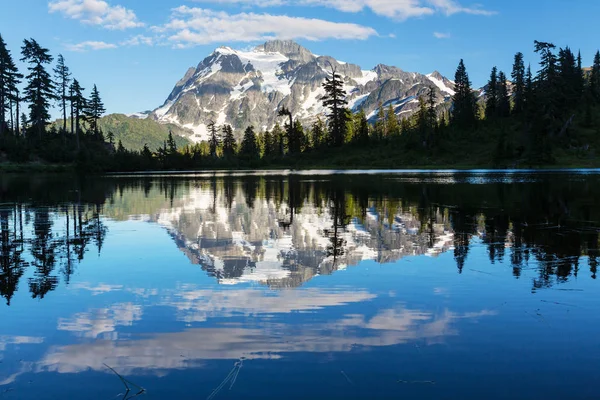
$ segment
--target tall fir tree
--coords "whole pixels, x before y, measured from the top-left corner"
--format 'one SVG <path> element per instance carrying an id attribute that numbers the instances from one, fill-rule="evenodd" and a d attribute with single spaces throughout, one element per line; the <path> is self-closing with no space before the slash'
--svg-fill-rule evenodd
<path id="1" fill-rule="evenodd" d="M 332 72 L 331 76 L 326 77 L 323 87 L 326 93 L 323 99 L 323 106 L 329 109 L 329 132 L 331 145 L 336 146 L 340 146 L 344 143 L 347 119 L 346 106 L 348 103 L 346 99 L 346 94 L 343 81 L 341 77 L 332 66 Z"/>
<path id="2" fill-rule="evenodd" d="M 276 123 L 272 131 L 273 139 L 277 145 L 277 155 L 282 158 L 285 154 L 286 148 L 286 134 L 282 128 L 279 124 L 280 123 Z"/>
<path id="3" fill-rule="evenodd" d="M 9 107 L 10 102 L 14 100 L 17 92 L 17 86 L 23 76 L 19 73 L 15 63 L 1 35 L 0 36 L 0 137 L 2 137 L 6 127 L 6 112 Z"/>
<path id="4" fill-rule="evenodd" d="M 55 90 L 56 89 L 49 72 L 47 71 L 46 66 L 52 62 L 53 58 L 50 54 L 48 49 L 42 47 L 33 39 L 28 40 L 26 38 L 22 47 L 22 59 L 20 60 L 29 64 L 28 69 L 29 73 L 26 77 L 27 81 L 27 85 L 24 91 L 25 95 L 23 99 L 29 104 L 29 120 L 36 129 L 40 140 L 50 117 L 49 110 L 51 101 L 56 99 Z"/>
<path id="5" fill-rule="evenodd" d="M 590 74 L 589 83 L 589 87 L 591 95 L 595 102 L 600 102 L 600 51 L 597 51 L 594 57 L 593 63 Z"/>
<path id="6" fill-rule="evenodd" d="M 210 120 L 207 125 L 208 132 L 210 136 L 209 139 L 209 145 L 210 157 L 217 158 L 217 152 L 221 142 L 221 139 L 215 121 Z"/>
<path id="7" fill-rule="evenodd" d="M 313 124 L 311 130 L 311 136 L 312 146 L 314 149 L 318 149 L 324 146 L 326 139 L 326 130 L 325 125 L 320 117 L 317 117 L 317 120 Z"/>
<path id="8" fill-rule="evenodd" d="M 237 144 L 233 132 L 233 128 L 229 125 L 224 125 L 222 129 L 223 137 L 223 155 L 229 159 L 235 156 Z"/>
<path id="9" fill-rule="evenodd" d="M 427 142 L 427 146 L 430 147 L 434 146 L 436 139 L 434 136 L 437 130 L 438 126 L 437 120 L 436 101 L 436 96 L 435 89 L 431 86 L 428 93 L 427 104 L 427 123 L 428 129 Z"/>
<path id="10" fill-rule="evenodd" d="M 395 112 L 394 108 L 391 103 L 387 109 L 385 119 L 386 117 L 386 127 L 387 137 L 392 137 L 400 135 L 399 123 L 398 118 Z"/>
<path id="11" fill-rule="evenodd" d="M 524 60 L 524 55 L 520 52 L 515 54 L 512 72 L 511 75 L 513 86 L 513 100 L 514 104 L 513 109 L 513 113 L 517 115 L 522 113 L 524 109 L 525 96 L 526 76 Z"/>
<path id="12" fill-rule="evenodd" d="M 385 110 L 382 102 L 379 102 L 378 110 L 374 127 L 374 133 L 377 140 L 383 140 L 386 136 Z"/>
<path id="13" fill-rule="evenodd" d="M 499 99 L 498 92 L 499 85 L 498 84 L 498 71 L 496 65 L 492 69 L 490 76 L 490 80 L 488 81 L 486 93 L 485 115 L 486 119 L 490 119 L 496 117 L 498 113 L 497 111 Z"/>
<path id="14" fill-rule="evenodd" d="M 84 111 L 85 119 L 89 122 L 91 130 L 93 131 L 95 136 L 100 139 L 99 121 L 106 111 L 105 107 L 101 99 L 100 94 L 98 90 L 96 85 L 94 85 L 91 93 L 89 101 L 87 101 Z"/>
<path id="15" fill-rule="evenodd" d="M 477 108 L 476 99 L 471 87 L 471 83 L 463 60 L 461 59 L 455 75 L 455 93 L 453 97 L 453 105 L 451 122 L 458 127 L 465 129 L 473 128 L 477 120 Z"/>
<path id="16" fill-rule="evenodd" d="M 357 121 L 356 123 L 357 127 L 356 130 L 355 141 L 361 144 L 365 144 L 369 142 L 370 127 L 367 118 L 365 110 L 361 108 L 355 117 Z"/>
<path id="17" fill-rule="evenodd" d="M 497 84 L 498 88 L 497 93 L 498 98 L 497 109 L 497 115 L 502 118 L 505 118 L 509 116 L 511 111 L 510 96 L 508 87 L 507 78 L 504 72 L 500 71 L 498 75 L 498 80 Z"/>
<path id="18" fill-rule="evenodd" d="M 82 88 L 77 79 L 73 79 L 69 91 L 70 91 L 70 95 L 69 99 L 71 103 L 71 107 L 72 113 L 71 119 L 76 139 L 76 144 L 78 151 L 80 148 L 80 143 L 81 123 L 85 116 L 84 114 L 87 107 L 87 99 L 83 96 L 84 88 Z"/>
<path id="19" fill-rule="evenodd" d="M 534 100 L 533 76 L 531 69 L 531 65 L 528 65 L 527 71 L 525 76 L 524 103 L 524 109 L 530 112 L 533 110 Z"/>
<path id="20" fill-rule="evenodd" d="M 71 82 L 71 74 L 69 69 L 66 65 L 63 55 L 59 54 L 57 58 L 57 63 L 54 69 L 54 76 L 56 84 L 56 94 L 63 116 L 63 130 L 62 128 L 63 141 L 65 140 L 65 136 L 67 129 L 67 103 L 69 99 L 69 89 Z"/>
<path id="21" fill-rule="evenodd" d="M 255 132 L 253 126 L 249 126 L 245 131 L 241 145 L 240 154 L 248 158 L 258 158 L 259 154 L 258 151 L 257 140 Z"/>

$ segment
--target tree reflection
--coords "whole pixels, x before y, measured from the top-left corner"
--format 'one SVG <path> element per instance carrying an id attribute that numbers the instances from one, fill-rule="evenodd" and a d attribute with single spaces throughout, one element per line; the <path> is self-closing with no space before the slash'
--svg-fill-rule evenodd
<path id="1" fill-rule="evenodd" d="M 103 252 L 107 231 L 102 214 L 120 221 L 134 215 L 146 215 L 154 222 L 164 212 L 174 215 L 170 232 L 177 245 L 192 261 L 220 281 L 240 279 L 248 274 L 257 274 L 271 287 L 299 286 L 318 274 L 329 274 L 346 265 L 354 265 L 366 258 L 382 263 L 395 261 L 405 256 L 425 254 L 436 255 L 451 249 L 458 273 L 464 273 L 471 260 L 474 246 L 484 245 L 491 264 L 506 263 L 516 279 L 521 279 L 525 270 L 535 269 L 532 289 L 539 290 L 561 284 L 583 272 L 596 279 L 598 268 L 600 212 L 594 201 L 600 196 L 600 179 L 594 175 L 575 181 L 549 176 L 526 183 L 499 176 L 476 185 L 465 175 L 455 174 L 450 177 L 421 175 L 405 180 L 385 175 L 349 176 L 221 176 L 213 173 L 202 178 L 157 177 L 73 180 L 61 178 L 20 178 L 0 177 L 0 292 L 9 305 L 29 267 L 28 287 L 32 297 L 42 299 L 62 282 L 67 284 L 91 247 Z"/>

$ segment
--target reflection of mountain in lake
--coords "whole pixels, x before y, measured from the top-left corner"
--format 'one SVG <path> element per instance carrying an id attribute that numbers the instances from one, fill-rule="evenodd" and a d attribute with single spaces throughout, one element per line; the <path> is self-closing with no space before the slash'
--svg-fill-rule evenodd
<path id="1" fill-rule="evenodd" d="M 229 208 L 224 193 L 214 194 L 211 190 L 193 189 L 180 200 L 180 206 L 161 212 L 156 220 L 167 227 L 180 248 L 194 264 L 198 264 L 223 284 L 232 284 L 249 281 L 255 281 L 267 284 L 271 287 L 295 287 L 320 274 L 329 274 L 336 270 L 355 265 L 364 260 L 374 260 L 380 263 L 392 262 L 409 255 L 434 254 L 448 250 L 452 245 L 453 235 L 442 224 L 434 223 L 430 232 L 421 232 L 421 222 L 412 214 L 395 209 L 392 215 L 384 216 L 374 207 L 369 208 L 363 218 L 350 217 L 340 226 L 334 226 L 335 215 L 341 211 L 324 198 L 316 203 L 310 200 L 303 201 L 299 207 L 289 203 L 259 198 L 250 201 L 242 190 L 236 190 Z"/>
<path id="2" fill-rule="evenodd" d="M 459 273 L 465 273 L 472 246 L 485 246 L 491 263 L 505 263 L 511 266 L 514 277 L 520 279 L 523 270 L 532 269 L 538 274 L 532 281 L 533 290 L 548 288 L 577 276 L 586 263 L 592 278 L 596 278 L 599 258 L 600 211 L 596 201 L 600 196 L 600 176 L 569 174 L 465 174 L 437 173 L 412 175 L 408 174 L 324 175 L 160 177 L 112 178 L 78 180 L 62 177 L 0 175 L 0 294 L 9 306 L 17 290 L 28 290 L 34 298 L 42 299 L 62 282 L 66 285 L 92 245 L 101 253 L 108 230 L 104 217 L 116 220 L 140 219 L 156 221 L 166 227 L 187 257 L 224 284 L 248 281 L 261 282 L 273 288 L 300 286 L 318 274 L 328 274 L 364 260 L 374 260 L 379 263 L 392 262 L 408 255 L 432 255 L 451 250 Z"/>

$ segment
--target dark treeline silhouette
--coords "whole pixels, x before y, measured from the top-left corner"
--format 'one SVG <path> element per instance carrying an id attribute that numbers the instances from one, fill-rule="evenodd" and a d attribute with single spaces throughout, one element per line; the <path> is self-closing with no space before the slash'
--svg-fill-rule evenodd
<path id="1" fill-rule="evenodd" d="M 34 271 L 27 284 L 32 297 L 43 298 L 63 280 L 66 285 L 91 244 L 100 252 L 107 232 L 101 216 L 105 215 L 118 220 L 134 215 L 157 215 L 162 210 L 181 206 L 181 201 L 191 190 L 200 188 L 212 194 L 208 213 L 218 213 L 218 208 L 226 208 L 241 217 L 242 228 L 254 224 L 267 224 L 265 230 L 281 229 L 291 233 L 298 218 L 308 211 L 329 217 L 322 233 L 330 241 L 326 248 L 309 247 L 281 255 L 284 268 L 293 272 L 290 282 L 271 283 L 275 288 L 282 285 L 297 286 L 316 274 L 330 274 L 347 261 L 346 235 L 360 227 L 369 234 L 362 239 L 364 245 L 376 252 L 378 262 L 392 262 L 398 259 L 397 249 L 408 247 L 411 254 L 425 254 L 449 231 L 447 250 L 452 248 L 458 272 L 464 274 L 475 241 L 487 248 L 490 262 L 510 265 L 515 278 L 520 278 L 524 269 L 535 269 L 538 273 L 532 284 L 534 290 L 552 286 L 578 275 L 586 256 L 590 276 L 596 279 L 599 248 L 600 212 L 594 201 L 600 196 L 599 179 L 593 176 L 574 181 L 550 175 L 534 181 L 516 179 L 512 176 L 491 175 L 474 178 L 470 175 L 446 174 L 411 177 L 398 181 L 396 177 L 383 175 L 317 177 L 291 176 L 209 176 L 200 178 L 162 177 L 140 177 L 90 180 L 66 179 L 57 177 L 0 176 L 0 293 L 9 304 L 26 270 Z M 220 280 L 240 277 L 246 268 L 252 269 L 260 254 L 250 259 L 224 257 L 224 268 L 218 270 L 202 252 L 218 252 L 232 245 L 231 240 L 204 233 L 198 237 L 198 220 L 208 216 L 191 215 L 171 232 L 177 245 L 211 275 Z M 271 204 L 279 211 L 276 220 L 251 220 L 251 213 L 243 212 Z M 200 253 L 186 245 L 191 240 L 197 243 Z M 484 184 L 473 184 L 473 179 L 484 179 Z M 408 225 L 408 215 L 414 224 Z"/>
<path id="2" fill-rule="evenodd" d="M 24 40 L 21 59 L 29 65 L 27 77 L 19 72 L 10 53 L 0 36 L 0 149 L 9 161 L 21 162 L 39 160 L 54 163 L 75 163 L 80 170 L 119 171 L 205 169 L 228 168 L 339 166 L 364 167 L 374 166 L 389 167 L 420 165 L 479 165 L 496 166 L 577 165 L 595 165 L 597 148 L 600 142 L 600 51 L 595 55 L 592 68 L 583 68 L 580 53 L 576 56 L 569 47 L 557 49 L 555 44 L 535 41 L 534 46 L 539 58 L 539 70 L 534 73 L 530 64 L 526 69 L 523 53 L 516 53 L 510 76 L 494 67 L 488 83 L 481 93 L 472 88 L 465 63 L 461 60 L 455 74 L 455 94 L 438 105 L 434 88 L 424 88 L 412 99 L 420 103 L 417 112 L 409 118 L 400 117 L 402 105 L 391 102 L 380 104 L 379 111 L 369 117 L 361 108 L 355 112 L 348 110 L 343 78 L 333 67 L 324 84 L 323 106 L 328 111 L 306 127 L 284 106 L 277 111 L 282 123 L 261 132 L 249 125 L 243 132 L 235 132 L 230 125 L 218 126 L 213 122 L 208 123 L 209 141 L 178 147 L 172 133 L 160 148 L 125 149 L 120 142 L 115 143 L 112 132 L 103 133 L 97 124 L 105 109 L 95 85 L 87 99 L 79 82 L 73 78 L 62 56 L 58 56 L 53 78 L 48 69 L 54 57 L 34 40 Z M 51 125 L 49 109 L 55 103 L 61 111 L 62 120 Z M 19 117 L 23 104 L 28 104 L 29 114 Z M 21 96 L 19 89 L 21 83 L 26 85 Z"/>
<path id="3" fill-rule="evenodd" d="M 21 48 L 21 59 L 27 66 L 27 72 L 19 73 L 13 56 L 0 35 L 0 153 L 6 157 L 0 161 L 21 162 L 41 161 L 51 163 L 75 163 L 86 169 L 93 168 L 94 163 L 100 161 L 99 167 L 104 166 L 114 152 L 114 147 L 110 133 L 106 139 L 99 128 L 98 121 L 106 111 L 96 84 L 92 88 L 89 98 L 85 96 L 85 90 L 72 75 L 62 55 L 58 55 L 55 66 L 51 69 L 54 59 L 49 50 L 40 45 L 35 39 L 25 39 Z M 62 119 L 61 123 L 51 124 L 50 108 L 55 104 L 61 112 Z M 23 111 L 27 105 L 28 113 Z M 20 85 L 26 86 L 21 90 Z"/>

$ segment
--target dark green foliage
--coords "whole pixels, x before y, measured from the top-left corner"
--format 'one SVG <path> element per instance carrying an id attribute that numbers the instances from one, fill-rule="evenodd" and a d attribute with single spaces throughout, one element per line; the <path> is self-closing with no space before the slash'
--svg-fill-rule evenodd
<path id="1" fill-rule="evenodd" d="M 524 57 L 523 53 L 519 52 L 515 55 L 514 61 L 513 68 L 511 76 L 513 81 L 513 99 L 514 103 L 513 112 L 515 114 L 521 114 L 524 109 L 525 100 L 526 80 L 525 70 Z"/>
<path id="2" fill-rule="evenodd" d="M 209 141 L 210 153 L 211 157 L 216 158 L 217 156 L 217 150 L 221 142 L 221 140 L 219 136 L 218 130 L 214 121 L 210 120 L 207 126 L 207 128 L 210 136 Z"/>
<path id="3" fill-rule="evenodd" d="M 91 130 L 98 136 L 100 132 L 98 122 L 103 115 L 106 111 L 98 90 L 94 84 L 90 98 L 85 107 L 84 111 L 85 119 L 90 125 Z"/>
<path id="4" fill-rule="evenodd" d="M 49 54 L 49 50 L 41 46 L 33 39 L 28 40 L 26 39 L 22 48 L 22 58 L 21 60 L 29 64 L 28 69 L 29 73 L 26 77 L 27 81 L 27 85 L 24 91 L 24 100 L 29 103 L 29 120 L 36 129 L 40 139 L 44 130 L 50 119 L 49 109 L 51 101 L 56 99 L 54 83 L 45 66 L 53 61 L 53 57 Z"/>
<path id="5" fill-rule="evenodd" d="M 497 87 L 498 85 L 497 94 L 497 115 L 502 118 L 505 118 L 509 116 L 511 111 L 510 97 L 507 82 L 507 78 L 504 72 L 500 71 L 498 78 Z"/>
<path id="6" fill-rule="evenodd" d="M 233 134 L 233 129 L 230 125 L 226 125 L 222 127 L 223 137 L 223 155 L 227 158 L 231 158 L 235 156 L 237 144 Z M 211 152 L 212 154 L 212 147 Z"/>
<path id="7" fill-rule="evenodd" d="M 245 131 L 241 145 L 240 154 L 241 155 L 246 158 L 258 158 L 259 154 L 258 151 L 257 140 L 256 135 L 254 131 L 254 127 L 250 125 Z"/>
<path id="8" fill-rule="evenodd" d="M 595 55 L 590 75 L 589 84 L 589 90 L 592 97 L 596 102 L 600 102 L 600 50 Z"/>
<path id="9" fill-rule="evenodd" d="M 69 91 L 71 80 L 71 74 L 69 68 L 65 64 L 64 57 L 59 53 L 57 60 L 57 64 L 54 70 L 56 86 L 56 96 L 61 110 L 63 114 L 63 139 L 67 129 L 67 103 L 69 99 Z"/>
<path id="10" fill-rule="evenodd" d="M 355 141 L 360 144 L 367 144 L 369 141 L 369 136 L 370 127 L 364 109 L 361 108 L 359 112 L 357 113 L 355 117 L 357 121 L 356 125 Z"/>
<path id="11" fill-rule="evenodd" d="M 498 90 L 498 74 L 497 67 L 494 66 L 491 72 L 490 79 L 487 85 L 486 96 L 485 117 L 489 119 L 497 116 L 497 110 L 499 101 Z"/>
<path id="12" fill-rule="evenodd" d="M 477 113 L 475 96 L 471 88 L 471 83 L 463 60 L 461 59 L 455 75 L 455 94 L 453 97 L 453 105 L 451 122 L 457 126 L 464 129 L 472 128 L 475 124 L 477 120 Z"/>
<path id="13" fill-rule="evenodd" d="M 326 94 L 323 98 L 323 106 L 329 109 L 329 113 L 328 117 L 329 121 L 329 140 L 331 145 L 337 147 L 341 146 L 344 142 L 346 136 L 347 120 L 346 106 L 348 103 L 346 100 L 346 93 L 343 87 L 344 84 L 341 76 L 332 67 L 332 72 L 331 77 L 328 76 L 323 84 Z"/>
<path id="14" fill-rule="evenodd" d="M 11 111 L 11 119 L 12 117 L 12 111 L 11 102 L 16 101 L 18 106 L 18 92 L 17 85 L 23 76 L 19 73 L 14 61 L 1 35 L 0 36 L 0 138 L 6 130 L 6 111 Z M 11 125 L 11 129 L 15 130 L 15 127 Z"/>

